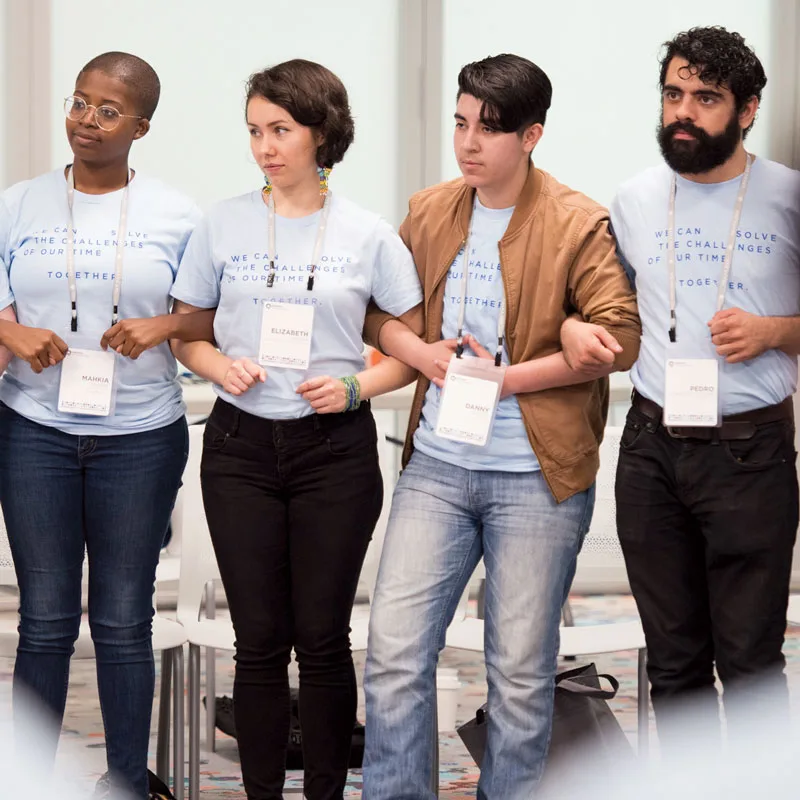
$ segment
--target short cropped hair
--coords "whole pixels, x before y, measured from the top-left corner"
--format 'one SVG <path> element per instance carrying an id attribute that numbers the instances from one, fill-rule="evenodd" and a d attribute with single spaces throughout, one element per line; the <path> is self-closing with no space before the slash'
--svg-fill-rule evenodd
<path id="1" fill-rule="evenodd" d="M 160 81 L 156 72 L 147 62 L 140 58 L 131 54 L 115 51 L 102 54 L 94 58 L 85 65 L 78 74 L 77 81 L 87 72 L 97 71 L 119 80 L 133 90 L 136 98 L 137 110 L 141 116 L 151 120 L 159 102 L 160 94 Z"/>
<path id="2" fill-rule="evenodd" d="M 301 59 L 294 59 L 273 66 L 250 76 L 247 86 L 247 104 L 253 97 L 261 97 L 284 109 L 300 124 L 318 130 L 323 140 L 318 149 L 316 158 L 319 166 L 331 168 L 341 161 L 354 139 L 354 125 L 347 92 L 341 80 L 327 68 L 317 63 Z"/>
<path id="3" fill-rule="evenodd" d="M 534 63 L 520 56 L 511 54 L 502 54 L 464 65 L 458 76 L 458 99 L 465 93 L 482 101 L 481 120 L 490 127 L 503 132 L 521 132 L 530 126 L 537 123 L 544 125 L 552 99 L 552 85 L 546 73 Z"/>

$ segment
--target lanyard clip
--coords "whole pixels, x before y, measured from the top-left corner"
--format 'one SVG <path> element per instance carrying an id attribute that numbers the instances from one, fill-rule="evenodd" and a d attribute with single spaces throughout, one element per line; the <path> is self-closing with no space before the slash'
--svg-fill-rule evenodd
<path id="1" fill-rule="evenodd" d="M 460 330 L 457 335 L 457 344 L 455 353 L 457 358 L 462 358 L 464 350 L 463 339 L 463 334 Z"/>

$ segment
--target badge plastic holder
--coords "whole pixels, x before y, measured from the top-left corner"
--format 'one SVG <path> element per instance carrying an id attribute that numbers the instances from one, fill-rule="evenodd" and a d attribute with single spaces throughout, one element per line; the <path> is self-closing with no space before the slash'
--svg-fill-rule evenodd
<path id="1" fill-rule="evenodd" d="M 296 370 L 305 370 L 309 369 L 315 307 L 262 299 L 260 318 L 258 322 L 258 337 L 257 362 L 263 367 L 278 367 Z M 283 334 L 272 334 L 268 327 L 276 325 L 281 328 L 293 328 L 306 331 L 306 336 L 301 337 Z M 291 321 L 293 314 L 296 321 Z"/>
<path id="2" fill-rule="evenodd" d="M 82 416 L 105 417 L 113 416 L 115 412 L 118 383 L 118 354 L 110 348 L 104 351 L 100 345 L 102 332 L 95 335 L 67 331 L 59 334 L 69 348 L 65 357 L 59 364 L 57 411 L 59 415 L 67 417 Z M 90 365 L 90 359 L 95 364 L 83 377 L 80 391 L 83 397 L 71 393 L 65 383 L 71 379 L 77 384 L 81 379 L 81 367 Z M 103 368 L 98 369 L 95 359 L 99 359 Z"/>
<path id="3" fill-rule="evenodd" d="M 668 428 L 683 427 L 720 427 L 722 423 L 721 407 L 719 358 L 710 340 L 706 345 L 691 346 L 668 342 L 666 354 L 663 425 Z"/>
<path id="4" fill-rule="evenodd" d="M 449 363 L 440 400 L 438 419 L 435 433 L 442 438 L 479 447 L 485 446 L 490 439 L 507 367 L 503 365 L 497 367 L 492 360 L 466 356 L 459 357 L 453 355 Z"/>

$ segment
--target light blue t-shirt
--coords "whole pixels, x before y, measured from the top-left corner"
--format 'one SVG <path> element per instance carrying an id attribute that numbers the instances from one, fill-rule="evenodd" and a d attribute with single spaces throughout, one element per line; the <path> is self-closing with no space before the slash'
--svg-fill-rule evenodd
<path id="1" fill-rule="evenodd" d="M 66 270 L 68 221 L 67 184 L 62 168 L 18 184 L 0 195 L 0 256 L 13 296 L 0 303 L 14 299 L 18 321 L 27 326 L 50 329 L 62 337 L 70 330 L 71 308 Z M 57 411 L 60 365 L 35 374 L 28 363 L 13 358 L 0 383 L 0 400 L 28 419 L 77 435 L 116 435 L 154 430 L 172 423 L 185 413 L 177 377 L 177 365 L 167 342 L 144 352 L 137 360 L 118 356 L 116 367 L 117 386 L 114 412 L 108 417 L 62 414 Z M 170 292 L 181 256 L 200 212 L 192 201 L 160 181 L 136 172 L 129 185 L 128 221 L 119 312 L 121 319 L 152 317 L 170 312 Z M 79 334 L 90 338 L 99 346 L 101 336 L 111 325 L 116 239 L 123 190 L 100 195 L 74 192 L 75 264 Z"/>
<path id="2" fill-rule="evenodd" d="M 295 419 L 314 413 L 309 403 L 295 391 L 307 378 L 325 375 L 343 377 L 364 370 L 362 332 L 366 308 L 371 296 L 382 310 L 399 317 L 423 301 L 418 276 L 409 251 L 389 223 L 332 192 L 329 215 L 312 291 L 306 288 L 321 211 L 301 218 L 287 218 L 276 214 L 276 275 L 273 287 L 266 286 L 270 270 L 268 255 L 268 213 L 259 190 L 218 203 L 199 224 L 186 249 L 172 294 L 178 300 L 203 308 L 217 308 L 214 330 L 219 351 L 233 358 L 246 357 L 256 360 L 263 299 L 314 306 L 309 370 L 268 367 L 266 383 L 259 383 L 237 398 L 214 386 L 217 395 L 244 411 L 266 419 Z"/>
<path id="3" fill-rule="evenodd" d="M 512 395 L 500 401 L 490 439 L 483 448 L 444 439 L 434 434 L 438 419 L 441 390 L 431 383 L 425 398 L 419 426 L 414 435 L 414 446 L 426 455 L 467 469 L 522 472 L 539 470 L 539 465 L 528 438 L 517 399 Z M 505 232 L 515 208 L 491 209 L 482 206 L 476 195 L 473 211 L 464 332 L 471 334 L 491 353 L 496 351 L 498 321 L 502 305 L 505 301 L 498 244 Z M 464 252 L 462 247 L 448 271 L 445 287 L 442 338 L 453 338 L 457 336 L 459 311 L 461 306 Z M 503 362 L 509 364 L 508 352 L 504 347 Z M 475 355 L 466 349 L 467 355 Z"/>
<path id="4" fill-rule="evenodd" d="M 754 159 L 738 231 L 723 308 L 737 307 L 760 316 L 790 316 L 800 314 L 800 173 L 770 160 Z M 667 230 L 671 170 L 665 164 L 640 174 L 622 186 L 609 211 L 622 258 L 634 276 L 643 331 L 639 357 L 631 371 L 632 382 L 640 393 L 663 407 L 666 353 L 669 325 L 669 285 L 667 255 Z M 687 345 L 701 357 L 707 357 L 712 346 L 707 324 L 715 314 L 719 282 L 741 177 L 715 184 L 703 184 L 677 177 L 675 231 L 677 340 L 682 349 Z M 777 350 L 770 350 L 750 361 L 732 365 L 720 359 L 720 394 L 723 415 L 730 415 L 778 403 L 794 392 L 797 384 L 797 359 Z"/>

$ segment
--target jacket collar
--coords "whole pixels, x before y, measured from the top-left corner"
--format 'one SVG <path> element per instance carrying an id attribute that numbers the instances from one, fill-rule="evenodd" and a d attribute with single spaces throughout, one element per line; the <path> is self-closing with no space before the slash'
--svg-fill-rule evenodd
<path id="1" fill-rule="evenodd" d="M 531 162 L 526 180 L 517 201 L 509 224 L 501 241 L 507 241 L 514 238 L 527 223 L 537 204 L 544 182 L 544 174 Z M 464 183 L 458 202 L 456 214 L 458 228 L 462 239 L 467 239 L 476 191 Z"/>

